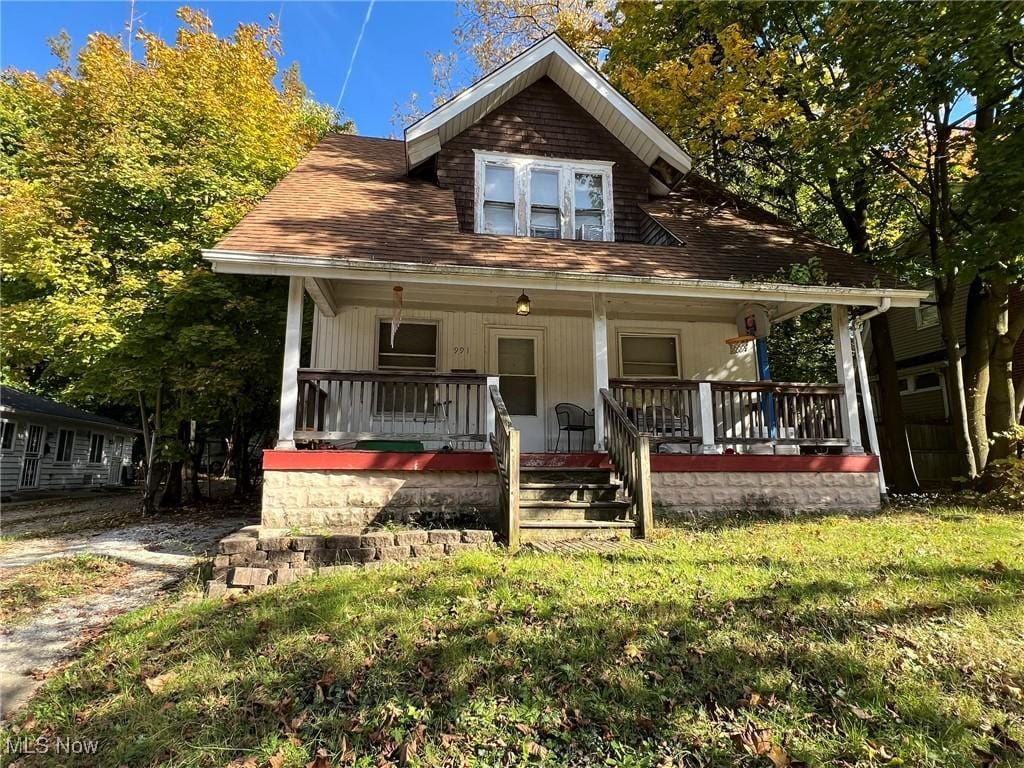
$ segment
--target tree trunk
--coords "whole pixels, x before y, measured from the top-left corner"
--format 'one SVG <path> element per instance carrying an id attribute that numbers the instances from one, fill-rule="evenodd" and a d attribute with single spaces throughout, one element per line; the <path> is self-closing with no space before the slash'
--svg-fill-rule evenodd
<path id="1" fill-rule="evenodd" d="M 990 459 L 1007 458 L 1013 453 L 1014 443 L 1009 434 L 1018 423 L 1019 411 L 1016 406 L 1016 400 L 1012 366 L 1015 347 L 1024 327 L 1024 315 L 1016 317 L 1011 324 L 1009 314 L 1009 284 L 1004 275 L 991 280 L 990 312 L 993 319 L 994 340 L 991 351 L 991 381 L 988 393 L 987 408 L 987 428 L 992 443 L 989 455 Z"/>
<path id="2" fill-rule="evenodd" d="M 962 458 L 962 464 L 967 479 L 976 479 L 978 472 L 973 448 L 970 438 L 960 342 L 954 316 L 954 306 L 956 291 L 956 273 L 946 273 L 943 278 L 935 280 L 935 292 L 943 341 L 945 347 L 949 388 L 950 421 L 953 431 L 956 449 Z"/>
<path id="3" fill-rule="evenodd" d="M 169 471 L 163 492 L 159 504 L 161 508 L 181 507 L 183 495 L 183 470 L 185 463 L 184 458 L 176 458 L 169 464 Z M 189 432 L 189 423 L 181 420 L 178 427 L 178 449 L 175 455 L 180 457 L 185 453 Z"/>
<path id="4" fill-rule="evenodd" d="M 898 372 L 891 338 L 888 315 L 883 313 L 869 320 L 872 344 L 878 376 L 879 410 L 882 427 L 882 452 L 885 459 L 885 474 L 887 483 L 894 491 L 902 493 L 917 493 L 920 488 L 914 465 L 904 418 L 898 380 Z"/>
<path id="5" fill-rule="evenodd" d="M 987 424 L 986 408 L 990 385 L 991 326 L 989 307 L 989 296 L 981 279 L 977 276 L 970 286 L 966 312 L 965 337 L 967 350 L 965 380 L 967 388 L 967 407 L 969 422 L 969 435 L 975 454 L 978 472 L 982 471 L 987 464 L 989 451 L 989 432 Z"/>

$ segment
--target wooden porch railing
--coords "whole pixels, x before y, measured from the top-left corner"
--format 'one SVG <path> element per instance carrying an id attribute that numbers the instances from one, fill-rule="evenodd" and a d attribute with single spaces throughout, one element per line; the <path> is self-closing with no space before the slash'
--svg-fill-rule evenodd
<path id="1" fill-rule="evenodd" d="M 701 444 L 710 451 L 716 446 L 733 447 L 767 443 L 818 446 L 842 446 L 848 444 L 848 436 L 844 435 L 842 416 L 844 389 L 839 384 L 806 384 L 771 382 L 711 381 L 656 379 L 611 379 L 610 386 L 611 395 L 622 407 L 625 414 L 641 433 L 648 433 L 652 443 L 678 443 Z"/>
<path id="2" fill-rule="evenodd" d="M 383 438 L 440 441 L 451 446 L 461 443 L 487 444 L 487 378 L 481 374 L 440 374 L 417 372 L 382 372 L 299 369 L 298 374 L 298 395 L 295 441 L 336 440 L 354 441 Z"/>
<path id="3" fill-rule="evenodd" d="M 518 549 L 520 541 L 520 524 L 519 506 L 520 494 L 520 432 L 514 425 L 504 403 L 497 385 L 489 385 L 489 395 L 494 411 L 494 431 L 490 439 L 499 475 L 500 507 L 499 533 L 505 537 L 510 551 Z"/>
<path id="4" fill-rule="evenodd" d="M 630 514 L 634 517 L 640 538 L 648 538 L 653 530 L 653 503 L 650 466 L 650 447 L 649 436 L 641 433 L 622 407 L 607 389 L 601 389 L 606 444 L 609 458 L 621 483 L 622 489 L 630 501 Z"/>

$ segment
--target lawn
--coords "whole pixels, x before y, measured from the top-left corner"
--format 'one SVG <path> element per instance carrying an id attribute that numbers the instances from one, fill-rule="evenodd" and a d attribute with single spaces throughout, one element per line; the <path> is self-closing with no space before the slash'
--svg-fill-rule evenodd
<path id="1" fill-rule="evenodd" d="M 48 684 L 15 723 L 20 735 L 97 739 L 97 757 L 40 755 L 25 757 L 23 765 L 239 766 L 428 765 L 788 766 L 986 766 L 1024 764 L 1024 514 L 956 508 L 880 515 L 745 523 L 711 530 L 660 529 L 658 544 L 604 556 L 473 553 L 451 561 L 343 574 L 306 581 L 230 602 L 200 600 L 158 605 L 124 618 L 81 659 Z"/>
<path id="2" fill-rule="evenodd" d="M 111 587 L 112 582 L 125 575 L 130 569 L 129 565 L 105 557 L 83 554 L 70 557 L 59 557 L 46 560 L 24 567 L 5 569 L 0 587 L 0 624 L 6 627 L 21 623 L 59 599 L 82 595 L 103 587 Z"/>

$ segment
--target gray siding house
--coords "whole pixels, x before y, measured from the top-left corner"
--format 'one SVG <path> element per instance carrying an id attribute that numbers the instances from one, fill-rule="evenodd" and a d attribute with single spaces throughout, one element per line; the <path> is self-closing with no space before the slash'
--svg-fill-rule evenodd
<path id="1" fill-rule="evenodd" d="M 8 387 L 0 389 L 0 496 L 8 500 L 18 494 L 44 490 L 69 490 L 95 486 L 121 485 L 125 481 L 126 469 L 131 463 L 132 445 L 138 430 L 111 419 Z"/>

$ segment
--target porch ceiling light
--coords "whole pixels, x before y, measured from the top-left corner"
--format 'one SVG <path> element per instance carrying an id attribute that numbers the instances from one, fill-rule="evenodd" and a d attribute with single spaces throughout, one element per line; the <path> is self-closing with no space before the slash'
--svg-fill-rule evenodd
<path id="1" fill-rule="evenodd" d="M 516 314 L 520 316 L 525 316 L 529 315 L 531 310 L 530 299 L 524 290 L 516 301 Z"/>

